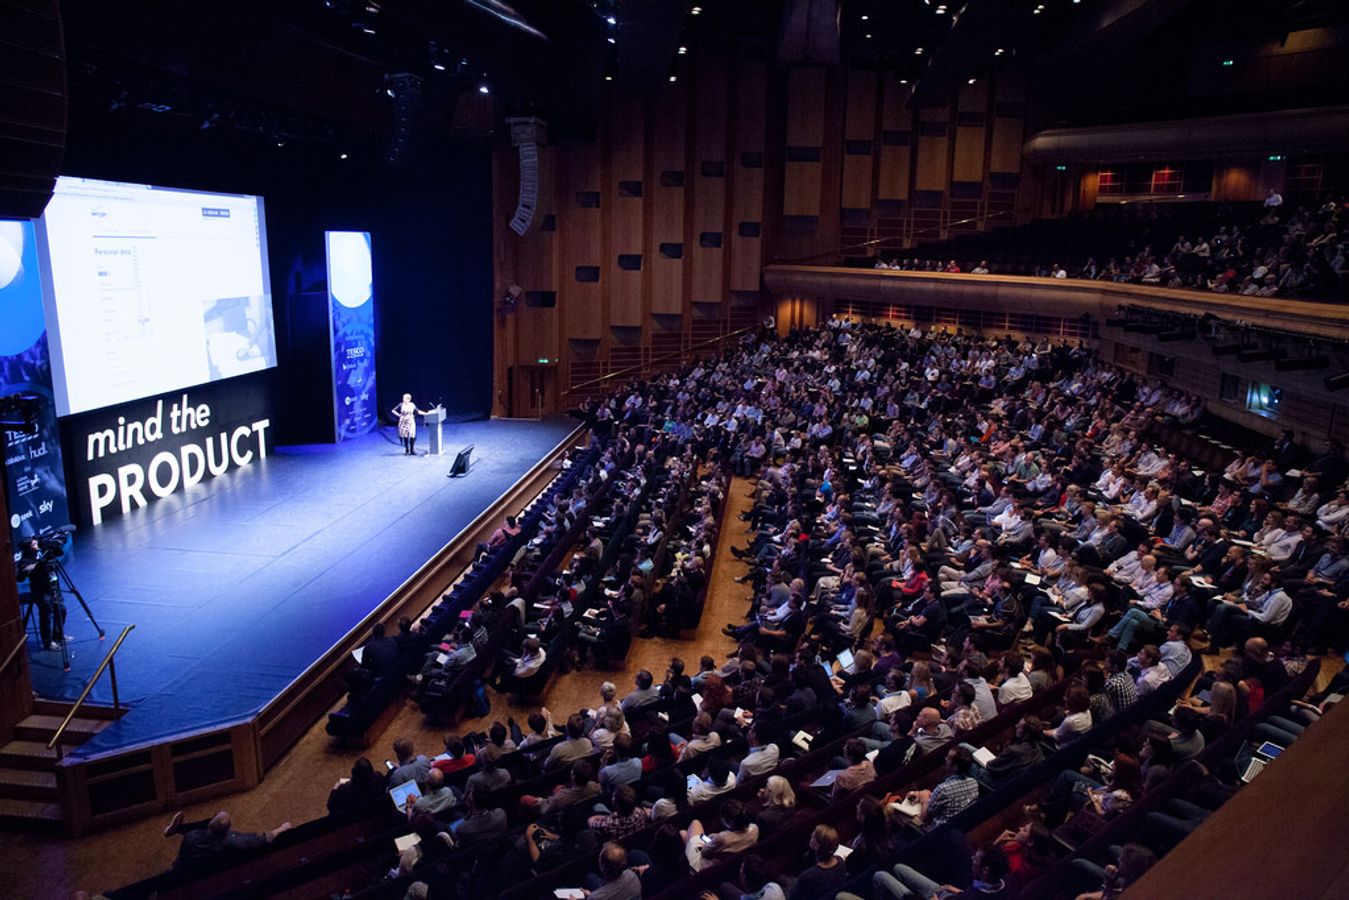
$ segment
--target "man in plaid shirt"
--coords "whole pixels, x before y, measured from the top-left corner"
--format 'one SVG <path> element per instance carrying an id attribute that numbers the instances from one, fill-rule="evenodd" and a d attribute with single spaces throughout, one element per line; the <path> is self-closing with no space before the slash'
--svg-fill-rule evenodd
<path id="1" fill-rule="evenodd" d="M 613 801 L 614 811 L 606 814 L 590 816 L 588 826 L 602 841 L 618 841 L 630 834 L 646 826 L 649 822 L 649 811 L 644 807 L 638 806 L 635 792 L 631 785 L 623 785 L 615 790 Z"/>
<path id="2" fill-rule="evenodd" d="M 1114 650 L 1107 654 L 1105 662 L 1105 669 L 1108 675 L 1103 687 L 1103 692 L 1111 703 L 1112 711 L 1116 713 L 1137 701 L 1137 690 L 1132 677 L 1127 670 L 1128 656 L 1124 651 Z"/>
<path id="3" fill-rule="evenodd" d="M 975 803 L 979 795 L 979 784 L 971 774 L 973 759 L 971 752 L 963 747 L 954 747 L 947 754 L 948 777 L 929 792 L 917 792 L 922 806 L 920 821 L 926 829 L 934 829 Z"/>

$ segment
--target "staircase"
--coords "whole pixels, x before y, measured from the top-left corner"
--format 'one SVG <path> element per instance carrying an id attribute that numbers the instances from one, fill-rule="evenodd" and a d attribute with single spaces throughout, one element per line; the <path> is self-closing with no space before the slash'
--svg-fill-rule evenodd
<path id="1" fill-rule="evenodd" d="M 70 703 L 36 700 L 32 714 L 17 724 L 14 739 L 0 747 L 0 827 L 17 830 L 55 832 L 61 829 L 62 821 L 57 788 L 57 750 L 46 747 L 71 708 Z M 62 747 L 68 749 L 86 742 L 119 716 L 112 708 L 93 706 L 87 702 L 63 734 Z"/>

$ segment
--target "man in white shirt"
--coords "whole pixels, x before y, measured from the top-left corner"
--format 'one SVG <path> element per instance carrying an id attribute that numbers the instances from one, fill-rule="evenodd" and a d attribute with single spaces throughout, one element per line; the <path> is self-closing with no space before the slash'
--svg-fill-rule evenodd
<path id="1" fill-rule="evenodd" d="M 1137 692 L 1140 697 L 1147 695 L 1169 681 L 1171 676 L 1169 670 L 1160 663 L 1160 652 L 1156 645 L 1145 645 L 1128 665 L 1128 669 L 1134 677 Z"/>
<path id="2" fill-rule="evenodd" d="M 762 740 L 757 728 L 751 727 L 748 735 L 749 753 L 741 760 L 736 777 L 738 781 L 765 774 L 776 768 L 779 760 L 779 749 L 776 743 Z"/>
<path id="3" fill-rule="evenodd" d="M 1024 670 L 1024 661 L 1019 652 L 1012 651 L 1003 656 L 999 663 L 1002 679 L 997 692 L 997 703 L 1002 707 L 1029 699 L 1033 692 L 1033 688 Z"/>

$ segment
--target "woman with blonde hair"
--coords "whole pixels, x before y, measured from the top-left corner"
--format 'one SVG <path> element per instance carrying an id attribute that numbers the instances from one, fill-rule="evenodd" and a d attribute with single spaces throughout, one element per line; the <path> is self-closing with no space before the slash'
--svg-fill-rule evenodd
<path id="1" fill-rule="evenodd" d="M 762 834 L 767 835 L 782 827 L 796 813 L 796 797 L 789 781 L 780 775 L 771 775 L 765 785 L 757 794 L 761 807 L 756 819 Z"/>

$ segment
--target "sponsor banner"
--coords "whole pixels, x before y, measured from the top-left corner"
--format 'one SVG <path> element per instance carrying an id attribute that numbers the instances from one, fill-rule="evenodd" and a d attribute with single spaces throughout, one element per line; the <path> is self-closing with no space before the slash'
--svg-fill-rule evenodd
<path id="1" fill-rule="evenodd" d="M 331 232 L 326 232 L 331 355 L 334 397 L 335 431 L 337 441 L 361 436 L 370 432 L 378 424 L 375 365 L 375 334 L 371 244 L 370 234 L 363 232 Z"/>
<path id="2" fill-rule="evenodd" d="M 58 527 L 69 523 L 64 469 L 52 385 L 52 369 L 43 309 L 42 284 L 33 224 L 28 221 L 0 221 L 0 396 L 27 394 L 38 398 L 35 433 L 6 432 L 2 439 L 10 528 L 16 549 L 23 540 L 49 526 Z"/>
<path id="3" fill-rule="evenodd" d="M 256 373 L 65 418 L 62 427 L 71 476 L 71 507 L 79 523 L 95 525 L 179 492 L 188 491 L 205 480 L 264 461 L 273 447 L 271 380 L 268 373 Z"/>

